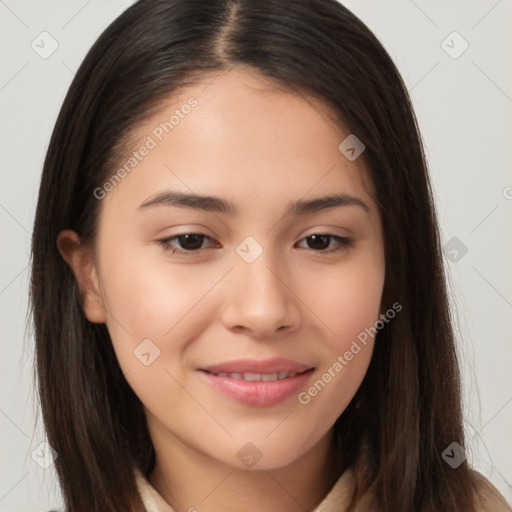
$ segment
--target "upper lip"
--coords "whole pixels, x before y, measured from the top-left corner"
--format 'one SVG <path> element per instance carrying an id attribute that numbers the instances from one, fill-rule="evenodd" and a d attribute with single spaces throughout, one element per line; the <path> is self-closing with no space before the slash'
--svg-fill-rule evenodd
<path id="1" fill-rule="evenodd" d="M 292 372 L 301 373 L 314 367 L 283 358 L 273 358 L 264 360 L 248 359 L 242 359 L 225 362 L 199 368 L 202 370 L 213 373 L 258 373 L 262 374 L 267 373 L 269 374 L 281 372 Z"/>

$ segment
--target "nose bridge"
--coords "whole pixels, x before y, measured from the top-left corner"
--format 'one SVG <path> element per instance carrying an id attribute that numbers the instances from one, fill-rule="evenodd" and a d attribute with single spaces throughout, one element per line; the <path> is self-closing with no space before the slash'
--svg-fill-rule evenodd
<path id="1" fill-rule="evenodd" d="M 265 248 L 252 237 L 247 237 L 236 249 L 233 271 L 231 273 L 226 305 L 224 311 L 224 321 L 227 327 L 247 328 L 255 335 L 267 336 L 278 329 L 297 327 L 299 319 L 299 311 L 295 302 L 294 295 L 291 291 L 284 275 L 279 275 L 284 267 L 277 262 L 278 257 L 272 249 Z"/>

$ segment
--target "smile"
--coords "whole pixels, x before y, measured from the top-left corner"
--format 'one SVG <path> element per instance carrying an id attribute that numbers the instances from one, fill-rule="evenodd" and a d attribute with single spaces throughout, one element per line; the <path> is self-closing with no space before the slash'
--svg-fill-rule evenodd
<path id="1" fill-rule="evenodd" d="M 266 374 L 264 373 L 225 373 L 222 372 L 218 373 L 214 373 L 215 376 L 228 377 L 234 379 L 254 382 L 255 381 L 272 381 L 281 380 L 293 377 L 297 375 L 297 372 L 283 372 Z"/>
<path id="2" fill-rule="evenodd" d="M 247 406 L 258 407 L 271 407 L 284 402 L 293 395 L 297 394 L 306 384 L 314 371 L 314 367 L 280 358 L 265 360 L 252 360 L 246 359 L 222 363 L 198 369 L 201 377 L 209 387 L 213 388 L 229 399 Z"/>

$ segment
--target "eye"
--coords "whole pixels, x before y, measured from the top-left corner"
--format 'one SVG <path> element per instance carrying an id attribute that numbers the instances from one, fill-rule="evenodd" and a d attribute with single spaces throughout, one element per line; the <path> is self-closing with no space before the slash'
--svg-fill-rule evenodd
<path id="1" fill-rule="evenodd" d="M 340 251 L 350 248 L 353 244 L 353 240 L 349 238 L 330 234 L 313 234 L 301 240 L 301 242 L 306 241 L 310 248 L 317 252 L 324 254 L 334 253 Z M 331 242 L 333 241 L 337 243 L 332 249 Z"/>
<path id="2" fill-rule="evenodd" d="M 156 241 L 163 247 L 164 251 L 169 251 L 173 254 L 189 256 L 196 254 L 205 249 L 203 245 L 206 240 L 213 241 L 209 236 L 198 233 L 187 233 Z M 302 239 L 299 243 L 306 242 L 309 247 L 305 247 L 323 254 L 328 254 L 338 252 L 350 248 L 353 244 L 353 240 L 349 238 L 331 234 L 313 234 Z M 332 248 L 332 242 L 336 242 Z M 210 247 L 215 245 L 211 243 Z"/>
<path id="3" fill-rule="evenodd" d="M 172 254 L 176 253 L 186 255 L 190 255 L 198 252 L 204 249 L 203 244 L 204 240 L 213 240 L 206 235 L 198 233 L 187 233 L 185 234 L 178 235 L 161 240 L 158 241 L 165 251 L 171 251 Z M 176 241 L 181 246 L 176 248 Z"/>

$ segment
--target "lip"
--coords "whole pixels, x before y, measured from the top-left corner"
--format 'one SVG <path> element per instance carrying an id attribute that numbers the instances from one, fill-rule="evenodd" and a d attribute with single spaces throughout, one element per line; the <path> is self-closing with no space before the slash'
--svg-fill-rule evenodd
<path id="1" fill-rule="evenodd" d="M 254 407 L 269 407 L 279 404 L 298 392 L 307 382 L 314 370 L 311 366 L 280 358 L 265 360 L 256 360 L 244 359 L 222 363 L 199 369 L 200 374 L 208 384 L 232 399 L 242 404 Z M 277 373 L 280 372 L 297 372 L 295 376 L 273 381 L 247 381 L 226 376 L 218 376 L 213 373 Z"/>
<path id="2" fill-rule="evenodd" d="M 291 372 L 302 373 L 311 368 L 313 366 L 307 365 L 283 358 L 274 358 L 265 360 L 247 359 L 241 359 L 199 368 L 202 370 L 213 373 L 264 373 Z"/>

